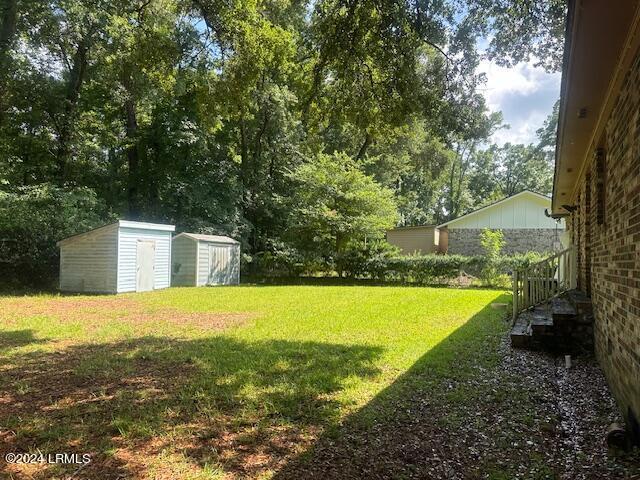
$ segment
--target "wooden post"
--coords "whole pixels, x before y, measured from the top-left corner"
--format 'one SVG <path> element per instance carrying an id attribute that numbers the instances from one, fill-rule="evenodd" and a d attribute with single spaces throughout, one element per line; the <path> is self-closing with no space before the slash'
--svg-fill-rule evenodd
<path id="1" fill-rule="evenodd" d="M 518 271 L 514 269 L 512 276 L 513 297 L 512 301 L 513 305 L 513 321 L 515 322 L 518 312 Z"/>
<path id="2" fill-rule="evenodd" d="M 523 273 L 522 286 L 523 284 L 522 292 L 522 296 L 523 300 L 522 304 L 525 309 L 529 306 L 530 298 L 530 282 L 529 278 L 530 278 L 529 270 L 527 268 Z"/>

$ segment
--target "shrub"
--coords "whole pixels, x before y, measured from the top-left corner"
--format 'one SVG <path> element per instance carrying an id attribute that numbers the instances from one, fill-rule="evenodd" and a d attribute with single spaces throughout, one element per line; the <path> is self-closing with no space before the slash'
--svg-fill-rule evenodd
<path id="1" fill-rule="evenodd" d="M 60 188 L 48 185 L 28 186 L 9 192 L 0 192 L 0 276 L 5 284 L 40 286 L 51 284 L 57 275 L 59 264 L 59 252 L 55 242 L 67 237 L 96 227 L 106 223 L 111 219 L 103 204 L 99 202 L 94 192 L 87 188 Z"/>
<path id="2" fill-rule="evenodd" d="M 336 266 L 336 270 L 351 278 L 362 277 L 377 278 L 380 274 L 379 267 L 386 264 L 389 258 L 398 255 L 399 249 L 391 245 L 385 241 L 378 240 L 374 240 L 367 243 L 350 242 L 345 251 L 337 255 L 335 259 Z"/>
<path id="3" fill-rule="evenodd" d="M 319 255 L 304 254 L 292 247 L 280 242 L 270 242 L 269 250 L 246 258 L 247 268 L 243 267 L 243 273 L 250 270 L 260 275 L 287 277 L 318 274 L 335 275 L 337 270 L 336 265 L 340 264 L 341 271 L 350 278 L 370 279 L 382 282 L 395 282 L 425 284 L 442 284 L 449 283 L 459 277 L 461 273 L 481 277 L 481 284 L 487 286 L 508 287 L 512 270 L 526 267 L 542 259 L 543 255 L 536 253 L 529 253 L 510 256 L 486 256 L 438 255 L 432 254 L 426 255 L 404 256 L 398 254 L 398 249 L 383 241 L 373 241 L 366 245 L 351 243 L 345 251 L 334 257 L 323 257 Z M 482 274 L 487 272 L 488 265 L 493 273 L 482 278 Z"/>
<path id="4" fill-rule="evenodd" d="M 482 268 L 480 276 L 485 285 L 494 285 L 498 283 L 499 279 L 498 261 L 501 251 L 505 244 L 504 236 L 501 230 L 493 230 L 484 228 L 480 235 L 480 242 L 485 254 L 486 261 L 483 268 Z"/>

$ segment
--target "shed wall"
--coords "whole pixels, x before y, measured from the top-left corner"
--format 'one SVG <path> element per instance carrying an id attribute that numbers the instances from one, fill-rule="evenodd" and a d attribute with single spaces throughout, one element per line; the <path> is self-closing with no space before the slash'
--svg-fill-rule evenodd
<path id="1" fill-rule="evenodd" d="M 118 253 L 118 292 L 129 292 L 136 291 L 136 272 L 137 240 L 150 240 L 155 241 L 154 289 L 166 288 L 170 286 L 171 250 L 171 241 L 172 233 L 168 231 L 158 231 L 125 227 L 119 228 Z"/>
<path id="2" fill-rule="evenodd" d="M 235 244 L 221 244 L 214 242 L 199 241 L 199 246 L 199 285 L 229 285 L 238 284 L 240 279 L 240 245 Z M 227 275 L 221 274 L 213 274 L 211 267 L 211 248 L 230 249 L 229 261 L 230 269 Z"/>
<path id="3" fill-rule="evenodd" d="M 59 288 L 63 291 L 103 293 L 116 293 L 117 257 L 117 224 L 111 228 L 101 229 L 60 245 L 60 279 Z"/>
<path id="4" fill-rule="evenodd" d="M 196 286 L 196 280 L 197 241 L 183 236 L 177 236 L 172 241 L 172 277 L 171 284 L 175 286 Z"/>
<path id="5" fill-rule="evenodd" d="M 387 231 L 387 241 L 391 244 L 401 249 L 401 253 L 405 255 L 418 254 L 426 254 L 435 253 L 437 249 L 436 233 L 437 229 L 431 225 L 427 227 L 400 228 Z"/>
<path id="6" fill-rule="evenodd" d="M 198 265 L 197 263 L 198 273 L 198 277 L 197 286 L 202 286 L 207 285 L 209 277 L 210 266 L 209 253 L 208 243 L 200 241 L 196 243 L 198 244 L 197 251 Z"/>

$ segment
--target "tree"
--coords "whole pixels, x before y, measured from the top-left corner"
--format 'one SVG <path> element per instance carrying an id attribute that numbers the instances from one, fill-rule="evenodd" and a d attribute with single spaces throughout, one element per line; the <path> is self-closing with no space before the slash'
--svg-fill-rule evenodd
<path id="1" fill-rule="evenodd" d="M 502 230 L 492 230 L 485 227 L 480 234 L 480 242 L 485 254 L 484 259 L 485 263 L 481 273 L 482 280 L 487 285 L 495 284 L 498 274 L 497 262 L 501 251 L 505 244 L 504 236 Z"/>
<path id="2" fill-rule="evenodd" d="M 526 189 L 550 195 L 552 186 L 553 170 L 544 153 L 532 145 L 513 145 L 508 143 L 501 147 L 493 147 L 489 152 L 493 159 L 493 166 L 496 184 L 502 196 L 510 196 Z"/>
<path id="3" fill-rule="evenodd" d="M 312 253 L 317 252 L 326 259 L 336 259 L 356 243 L 383 238 L 386 229 L 393 227 L 397 220 L 397 211 L 392 191 L 381 186 L 371 177 L 361 172 L 354 161 L 345 154 L 326 155 L 321 153 L 314 161 L 303 164 L 290 174 L 296 186 L 295 193 L 291 198 L 289 225 L 286 237 L 302 251 Z"/>
<path id="4" fill-rule="evenodd" d="M 19 197 L 27 191 L 89 192 L 101 206 L 98 216 L 105 222 L 113 215 L 178 224 L 178 228 L 232 235 L 243 241 L 243 250 L 251 254 L 265 251 L 284 238 L 294 209 L 315 208 L 315 197 L 298 190 L 300 179 L 292 175 L 331 170 L 329 159 L 338 162 L 340 177 L 347 177 L 382 202 L 387 221 L 397 206 L 402 224 L 441 222 L 512 186 L 484 181 L 483 188 L 474 188 L 474 182 L 492 171 L 485 146 L 495 124 L 478 89 L 484 78 L 476 73 L 480 55 L 476 45 L 479 35 L 494 35 L 507 60 L 516 62 L 518 52 L 508 51 L 506 40 L 523 36 L 529 53 L 539 54 L 556 27 L 538 24 L 560 10 L 538 6 L 528 7 L 519 0 L 455 0 L 398 2 L 394 0 L 322 0 L 314 2 L 287 0 L 91 0 L 4 0 L 0 16 L 0 192 Z M 336 237 L 325 258 L 379 235 L 387 224 L 371 213 L 354 215 L 367 221 L 333 231 Z M 316 247 L 316 237 L 310 236 L 287 240 L 309 251 Z M 55 200 L 47 195 L 43 212 L 56 212 Z M 534 13 L 531 19 L 516 19 L 527 7 Z M 547 140 L 537 148 L 548 157 L 551 147 Z M 503 152 L 495 151 L 505 169 L 510 168 Z M 284 201 L 296 190 L 302 200 Z M 364 200 L 353 193 L 355 202 L 362 207 Z"/>
<path id="5" fill-rule="evenodd" d="M 562 64 L 567 0 L 526 1 L 522 0 L 475 0 L 470 2 L 470 8 L 475 22 L 483 27 L 485 32 L 493 31 L 488 50 L 489 58 L 504 66 L 512 66 L 517 63 L 531 61 L 549 71 L 560 71 Z"/>

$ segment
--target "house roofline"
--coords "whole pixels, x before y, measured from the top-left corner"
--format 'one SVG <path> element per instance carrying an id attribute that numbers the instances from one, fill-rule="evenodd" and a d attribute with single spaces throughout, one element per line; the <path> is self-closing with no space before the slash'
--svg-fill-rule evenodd
<path id="1" fill-rule="evenodd" d="M 551 202 L 551 197 L 531 190 L 522 190 L 522 191 L 494 202 L 485 206 L 472 211 L 465 214 L 456 218 L 443 223 L 437 226 L 437 228 L 441 228 L 473 215 L 507 201 L 514 198 L 521 196 L 525 194 L 531 194 L 537 197 L 545 200 Z"/>
<path id="2" fill-rule="evenodd" d="M 568 11 L 562 74 L 560 104 L 556 144 L 552 204 L 552 216 L 564 215 L 568 213 L 562 206 L 575 204 L 579 188 L 586 173 L 586 167 L 590 162 L 590 156 L 601 146 L 605 136 L 604 130 L 627 72 L 640 47 L 640 1 L 632 0 L 616 3 L 615 8 L 606 2 L 589 2 L 585 0 L 570 0 Z"/>

